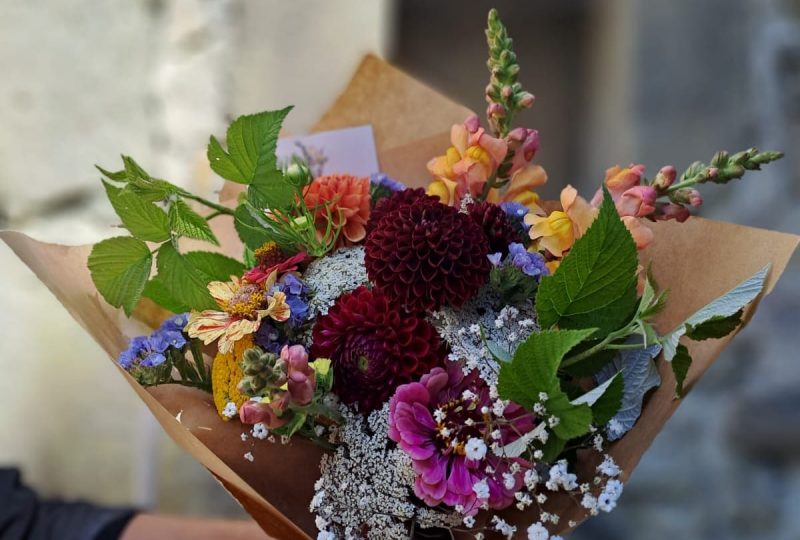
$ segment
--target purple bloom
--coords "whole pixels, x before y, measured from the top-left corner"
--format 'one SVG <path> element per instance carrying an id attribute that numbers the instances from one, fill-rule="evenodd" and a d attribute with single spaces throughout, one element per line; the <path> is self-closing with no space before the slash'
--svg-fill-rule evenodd
<path id="1" fill-rule="evenodd" d="M 374 188 L 384 188 L 391 192 L 401 191 L 407 188 L 406 186 L 400 182 L 395 180 L 383 173 L 377 173 L 370 176 L 370 181 Z"/>
<path id="2" fill-rule="evenodd" d="M 523 245 L 518 243 L 513 243 L 509 245 L 509 256 L 513 265 L 519 268 L 526 275 L 539 278 L 548 275 L 549 271 L 546 266 L 544 257 L 540 254 L 527 251 Z"/>
<path id="3" fill-rule="evenodd" d="M 502 252 L 496 252 L 498 253 L 494 253 L 487 255 L 487 257 L 494 267 L 498 267 L 501 265 L 503 256 Z"/>
<path id="4" fill-rule="evenodd" d="M 298 326 L 305 322 L 307 318 L 309 309 L 308 302 L 309 288 L 305 283 L 292 274 L 285 274 L 277 284 L 271 289 L 270 294 L 274 291 L 282 291 L 286 296 L 286 303 L 289 305 L 291 314 L 288 323 L 291 326 Z"/>
<path id="5" fill-rule="evenodd" d="M 282 349 L 288 342 L 285 338 L 282 338 L 280 331 L 265 320 L 260 325 L 253 337 L 255 344 L 259 346 L 267 352 L 271 352 L 278 355 Z"/>
<path id="6" fill-rule="evenodd" d="M 524 222 L 524 217 L 529 213 L 529 209 L 523 204 L 513 201 L 499 203 L 501 207 L 515 225 L 521 226 L 526 231 L 531 227 Z"/>
<path id="7" fill-rule="evenodd" d="M 187 313 L 183 313 L 174 316 L 164 321 L 158 330 L 165 331 L 171 331 L 182 332 L 188 322 L 189 314 Z"/>
<path id="8" fill-rule="evenodd" d="M 131 339 L 128 349 L 122 352 L 118 358 L 118 362 L 120 366 L 127 370 L 138 366 L 151 368 L 160 365 L 166 361 L 166 357 L 163 353 L 167 349 L 169 345 L 164 343 L 161 339 L 154 339 L 148 336 L 138 336 Z"/>
<path id="9" fill-rule="evenodd" d="M 494 416 L 488 387 L 475 370 L 465 376 L 461 363 L 447 362 L 446 369 L 437 367 L 417 382 L 400 386 L 390 401 L 389 435 L 411 458 L 416 477 L 414 487 L 415 494 L 431 507 L 442 503 L 453 507 L 461 505 L 467 515 L 474 515 L 484 503 L 494 509 L 505 509 L 515 501 L 514 494 L 522 488 L 524 472 L 531 467 L 531 463 L 519 458 L 502 458 L 489 451 L 479 459 L 467 457 L 467 443 L 472 439 L 478 439 L 488 446 L 492 445 L 491 430 L 500 430 L 500 445 L 509 444 L 534 428 L 534 418 L 514 402 L 505 407 L 502 420 Z M 474 487 L 485 480 L 489 491 L 481 497 Z M 511 474 L 511 467 L 516 462 L 520 470 Z M 509 486 L 504 475 L 513 477 L 514 483 Z"/>

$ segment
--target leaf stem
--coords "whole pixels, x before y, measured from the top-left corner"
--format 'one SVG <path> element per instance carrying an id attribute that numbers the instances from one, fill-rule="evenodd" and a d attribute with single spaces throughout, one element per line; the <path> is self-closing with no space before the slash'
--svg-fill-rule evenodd
<path id="1" fill-rule="evenodd" d="M 590 357 L 604 349 L 616 348 L 620 345 L 613 345 L 612 342 L 630 335 L 635 331 L 636 321 L 633 321 L 623 328 L 608 334 L 601 342 L 580 353 L 565 359 L 561 364 L 561 368 L 569 367 L 585 359 Z M 642 348 L 640 345 L 635 348 Z"/>
<path id="2" fill-rule="evenodd" d="M 217 214 L 213 214 L 205 219 L 209 219 L 217 215 L 222 214 L 234 216 L 234 210 L 217 203 L 215 203 L 199 196 L 189 193 L 185 193 L 182 197 L 196 201 L 216 211 Z"/>

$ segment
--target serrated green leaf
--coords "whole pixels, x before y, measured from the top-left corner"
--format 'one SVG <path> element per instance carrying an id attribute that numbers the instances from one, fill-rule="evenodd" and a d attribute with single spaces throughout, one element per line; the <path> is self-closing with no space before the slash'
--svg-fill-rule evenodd
<path id="1" fill-rule="evenodd" d="M 719 316 L 715 316 L 696 326 L 689 324 L 686 325 L 686 336 L 690 339 L 697 341 L 708 339 L 717 339 L 726 336 L 735 330 L 741 323 L 743 313 L 743 309 L 727 317 Z"/>
<path id="2" fill-rule="evenodd" d="M 150 251 L 145 243 L 132 237 L 115 237 L 100 242 L 93 247 L 88 259 L 88 266 L 94 284 L 109 304 L 116 307 L 122 307 L 127 315 L 131 314 L 141 296 L 152 267 L 152 257 Z"/>
<path id="3" fill-rule="evenodd" d="M 183 255 L 193 267 L 200 271 L 204 275 L 211 280 L 216 281 L 229 281 L 232 276 L 241 276 L 246 270 L 244 265 L 240 262 L 232 258 L 219 253 L 203 251 L 191 251 Z"/>
<path id="4" fill-rule="evenodd" d="M 539 400 L 538 396 L 540 392 L 550 393 L 556 390 L 561 393 L 557 375 L 557 371 L 564 355 L 594 332 L 594 329 L 583 330 L 546 330 L 533 334 L 516 349 L 512 362 L 501 364 L 498 382 L 498 391 L 503 399 L 509 399 L 529 408 Z"/>
<path id="5" fill-rule="evenodd" d="M 586 394 L 577 399 L 572 401 L 573 404 L 580 403 L 586 403 L 591 407 L 593 420 L 594 424 L 598 426 L 605 426 L 611 418 L 615 416 L 619 410 L 622 403 L 625 388 L 624 383 L 623 374 L 621 371 Z"/>
<path id="6" fill-rule="evenodd" d="M 194 310 L 219 309 L 207 289 L 207 284 L 212 280 L 192 265 L 187 258 L 180 254 L 171 243 L 165 243 L 158 249 L 157 257 L 158 278 L 175 301 Z"/>
<path id="7" fill-rule="evenodd" d="M 672 361 L 676 354 L 680 338 L 687 333 L 688 328 L 696 328 L 707 321 L 714 319 L 718 321 L 722 318 L 733 316 L 756 298 L 762 290 L 770 267 L 768 265 L 720 297 L 716 299 L 696 312 L 670 332 L 662 337 L 662 342 L 665 360 Z"/>
<path id="8" fill-rule="evenodd" d="M 254 203 L 266 207 L 286 207 L 294 201 L 294 189 L 284 178 L 278 169 L 275 151 L 282 123 L 291 107 L 280 110 L 263 112 L 258 114 L 241 116 L 230 125 L 227 132 L 227 153 L 215 138 L 210 139 L 207 155 L 212 169 L 225 179 L 238 183 L 251 185 L 248 195 Z"/>
<path id="9" fill-rule="evenodd" d="M 626 318 L 634 313 L 636 305 L 636 278 L 638 259 L 634 241 L 618 214 L 612 199 L 604 187 L 604 199 L 597 217 L 585 234 L 576 242 L 553 275 L 542 279 L 537 295 L 536 306 L 541 326 L 547 328 L 557 325 L 562 328 L 585 328 L 591 326 L 607 332 L 611 326 L 624 324 Z"/>
<path id="10" fill-rule="evenodd" d="M 174 299 L 169 291 L 160 279 L 156 275 L 146 283 L 143 291 L 142 296 L 151 300 L 165 309 L 174 313 L 182 313 L 190 310 L 190 308 Z"/>
<path id="11" fill-rule="evenodd" d="M 235 209 L 234 218 L 234 226 L 240 238 L 245 245 L 251 249 L 254 250 L 262 246 L 271 239 L 269 232 L 255 220 L 245 204 L 241 204 Z"/>
<path id="12" fill-rule="evenodd" d="M 170 224 L 166 213 L 153 203 L 145 200 L 133 193 L 116 187 L 106 182 L 103 182 L 108 197 L 115 211 L 120 218 L 124 226 L 135 237 L 143 241 L 162 242 L 170 238 Z"/>
<path id="13" fill-rule="evenodd" d="M 498 361 L 505 363 L 512 361 L 512 356 L 509 350 L 508 350 L 503 346 L 493 340 L 485 340 L 485 344 L 491 355 Z"/>
<path id="14" fill-rule="evenodd" d="M 169 219 L 173 231 L 182 236 L 205 241 L 218 245 L 220 244 L 210 227 L 207 220 L 192 209 L 186 202 L 181 199 L 177 199 L 171 205 L 169 211 Z"/>
<path id="15" fill-rule="evenodd" d="M 592 409 L 586 404 L 571 404 L 565 393 L 558 391 L 550 391 L 550 398 L 545 403 L 548 414 L 555 416 L 559 419 L 558 424 L 551 429 L 560 439 L 569 440 L 584 435 L 589 432 L 592 421 Z"/>
<path id="16" fill-rule="evenodd" d="M 682 397 L 684 394 L 684 383 L 692 362 L 692 359 L 686 346 L 679 343 L 676 349 L 676 353 L 671 362 L 672 369 L 676 380 L 676 397 Z"/>

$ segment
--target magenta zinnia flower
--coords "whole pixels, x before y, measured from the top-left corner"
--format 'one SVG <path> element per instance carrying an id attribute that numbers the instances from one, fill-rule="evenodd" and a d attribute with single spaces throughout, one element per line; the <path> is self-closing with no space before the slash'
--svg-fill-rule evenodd
<path id="1" fill-rule="evenodd" d="M 464 507 L 464 514 L 473 515 L 485 504 L 494 509 L 504 509 L 513 503 L 515 494 L 522 487 L 524 474 L 532 465 L 524 459 L 497 456 L 490 450 L 478 458 L 469 458 L 467 449 L 468 443 L 480 441 L 488 448 L 495 442 L 502 446 L 509 444 L 534 428 L 534 418 L 519 405 L 511 403 L 506 406 L 501 418 L 494 415 L 488 387 L 475 370 L 465 376 L 461 363 L 449 362 L 446 369 L 436 367 L 417 382 L 400 386 L 390 401 L 389 436 L 412 458 L 413 468 L 417 476 L 414 487 L 415 494 L 431 507 L 440 504 Z M 492 432 L 501 435 L 499 439 L 492 439 Z M 519 464 L 512 471 L 513 463 Z"/>

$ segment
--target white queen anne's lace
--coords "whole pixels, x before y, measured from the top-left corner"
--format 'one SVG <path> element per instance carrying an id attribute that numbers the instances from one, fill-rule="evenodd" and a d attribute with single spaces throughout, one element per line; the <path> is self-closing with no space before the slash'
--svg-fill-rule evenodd
<path id="1" fill-rule="evenodd" d="M 347 407 L 342 406 L 343 425 L 336 432 L 336 441 L 339 445 L 335 453 L 323 457 L 321 463 L 321 477 L 315 485 L 316 493 L 309 508 L 318 514 L 318 524 L 327 524 L 323 538 L 352 538 L 407 540 L 409 536 L 408 524 L 413 520 L 425 527 L 449 527 L 460 523 L 461 516 L 439 512 L 426 507 L 419 507 L 410 500 L 415 476 L 409 456 L 400 449 L 393 448 L 388 437 L 388 405 L 370 414 L 367 421 Z"/>

